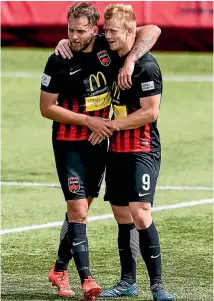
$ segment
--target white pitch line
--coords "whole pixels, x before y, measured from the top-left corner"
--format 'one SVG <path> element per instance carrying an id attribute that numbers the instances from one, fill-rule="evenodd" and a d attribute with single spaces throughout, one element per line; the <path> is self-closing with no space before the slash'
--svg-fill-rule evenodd
<path id="1" fill-rule="evenodd" d="M 8 181 L 1 181 L 0 184 L 0 186 L 16 186 L 37 187 L 60 187 L 60 185 L 56 183 L 45 183 L 29 182 L 24 182 Z"/>
<path id="2" fill-rule="evenodd" d="M 173 209 L 177 209 L 185 207 L 190 207 L 205 204 L 209 204 L 213 203 L 214 199 L 204 199 L 200 200 L 195 200 L 193 201 L 180 203 L 169 205 L 158 206 L 152 209 L 155 213 L 155 211 L 160 211 Z M 53 228 L 58 227 L 62 225 L 62 222 L 52 222 L 54 223 L 49 223 L 37 225 L 27 226 L 19 228 L 15 228 L 2 230 L 0 232 L 1 235 L 13 233 L 23 232 L 28 231 L 42 229 Z M 100 220 L 112 219 L 113 218 L 113 214 L 104 214 L 106 215 L 95 216 L 89 217 L 88 220 L 90 222 Z"/>
<path id="3" fill-rule="evenodd" d="M 1 181 L 0 184 L 0 186 L 13 186 L 32 187 L 60 187 L 60 185 L 56 183 L 46 183 L 28 182 L 24 182 L 6 181 Z M 213 191 L 214 189 L 213 187 L 199 186 L 172 186 L 166 185 L 164 186 L 157 186 L 157 189 L 160 190 L 196 190 L 209 191 Z M 105 184 L 100 187 L 105 188 Z"/>
<path id="4" fill-rule="evenodd" d="M 197 186 L 157 186 L 157 189 L 160 190 L 198 190 L 209 191 L 213 191 L 214 189 L 213 187 Z"/>
<path id="5" fill-rule="evenodd" d="M 207 76 L 201 75 L 179 75 L 181 76 L 165 75 L 167 76 L 163 76 L 163 81 L 167 81 L 184 82 L 213 82 L 213 76 L 211 75 Z"/>
<path id="6" fill-rule="evenodd" d="M 176 76 L 172 75 L 167 75 L 163 77 L 164 82 L 165 81 L 169 81 L 186 82 L 213 82 L 213 76 L 211 75 L 180 75 Z M 42 73 L 26 72 L 3 72 L 0 77 L 5 78 L 40 78 L 42 77 Z"/>

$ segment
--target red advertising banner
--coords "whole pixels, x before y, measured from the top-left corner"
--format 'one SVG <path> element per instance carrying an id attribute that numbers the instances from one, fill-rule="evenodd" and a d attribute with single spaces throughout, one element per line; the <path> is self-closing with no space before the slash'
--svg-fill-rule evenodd
<path id="1" fill-rule="evenodd" d="M 186 41 L 189 45 L 188 38 L 195 51 L 198 47 L 203 50 L 211 50 L 212 46 L 213 10 L 213 1 L 129 1 L 117 1 L 121 3 L 131 4 L 136 14 L 138 25 L 147 24 L 156 24 L 162 29 L 162 33 L 159 45 L 165 34 L 171 34 L 172 39 L 179 34 L 179 40 Z M 65 37 L 66 33 L 67 19 L 67 13 L 68 7 L 72 5 L 73 1 L 5 1 L 1 3 L 2 44 L 12 41 L 19 42 L 20 36 L 27 42 L 27 39 L 24 33 L 28 34 L 29 43 L 39 42 L 44 46 L 45 40 L 47 41 L 47 46 L 56 41 L 60 37 Z M 100 26 L 103 24 L 103 11 L 108 4 L 116 2 L 108 1 L 90 1 L 101 11 Z M 201 41 L 193 42 L 193 35 L 197 40 L 200 34 Z M 203 42 L 207 45 L 202 45 Z M 29 33 L 31 36 L 29 39 Z"/>
<path id="2" fill-rule="evenodd" d="M 209 1 L 144 1 L 137 2 L 135 1 L 126 2 L 120 1 L 120 3 L 131 4 L 136 14 L 137 18 L 139 24 L 156 24 L 160 26 L 191 27 L 203 27 L 212 28 L 213 16 L 213 3 Z M 66 18 L 68 7 L 72 5 L 72 2 L 68 1 L 58 1 L 54 2 L 44 1 L 39 2 L 35 1 L 30 2 L 24 1 L 9 2 L 6 1 L 1 3 L 2 19 L 2 26 L 10 26 L 55 25 L 66 25 Z M 109 4 L 114 2 L 108 1 L 91 1 L 100 10 L 101 14 L 100 24 L 103 24 L 103 12 L 105 7 Z"/>

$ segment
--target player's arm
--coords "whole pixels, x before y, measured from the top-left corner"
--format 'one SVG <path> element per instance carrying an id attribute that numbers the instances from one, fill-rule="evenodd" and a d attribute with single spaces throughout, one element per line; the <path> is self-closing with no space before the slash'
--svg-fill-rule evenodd
<path id="1" fill-rule="evenodd" d="M 151 50 L 157 41 L 161 33 L 161 29 L 158 26 L 154 25 L 143 25 L 145 26 L 137 27 L 137 30 L 136 37 L 134 45 L 132 49 L 127 57 L 127 60 L 135 62 L 145 54 Z"/>
<path id="2" fill-rule="evenodd" d="M 161 29 L 158 26 L 154 25 L 146 25 L 137 28 L 137 32 L 135 41 L 134 45 L 132 49 L 127 57 L 123 67 L 122 67 L 118 76 L 118 84 L 121 89 L 127 89 L 131 87 L 132 83 L 131 77 L 133 73 L 135 64 L 136 61 L 146 53 L 150 51 L 153 47 L 157 41 L 161 33 Z"/>
<path id="3" fill-rule="evenodd" d="M 57 106 L 57 102 L 58 94 L 54 94 L 46 92 L 41 90 L 40 99 L 40 111 L 42 116 L 49 119 L 62 123 L 67 124 L 86 125 L 86 115 L 73 112 L 69 110 L 63 108 L 59 106 Z"/>
<path id="4" fill-rule="evenodd" d="M 134 129 L 153 122 L 157 119 L 158 115 L 161 96 L 161 94 L 156 95 L 142 98 L 141 97 L 140 102 L 141 108 L 133 113 L 124 118 L 116 120 L 112 120 L 111 123 L 115 126 L 119 128 L 121 130 L 125 130 Z M 96 133 L 92 133 L 89 138 L 89 140 L 93 145 L 98 144 L 103 140 L 103 139 L 99 137 Z"/>
<path id="5" fill-rule="evenodd" d="M 67 124 L 83 125 L 87 126 L 100 137 L 103 138 L 111 136 L 114 130 L 118 130 L 117 126 L 110 123 L 108 119 L 103 119 L 103 118 L 87 116 L 84 114 L 76 113 L 56 105 L 58 94 L 54 94 L 43 91 L 41 91 L 40 100 L 40 107 L 41 115 L 46 118 L 62 123 Z"/>
<path id="6" fill-rule="evenodd" d="M 71 111 L 67 109 L 61 107 L 56 105 L 58 94 L 54 94 L 43 91 L 41 91 L 40 100 L 40 107 L 41 115 L 46 118 L 62 123 L 67 124 L 83 125 L 87 126 L 100 137 L 103 138 L 111 136 L 114 130 L 118 130 L 117 126 L 110 124 L 108 119 L 105 119 L 97 117 L 86 116 L 85 114 L 77 113 Z"/>
<path id="7" fill-rule="evenodd" d="M 70 43 L 69 39 L 63 39 L 59 41 L 55 49 L 55 54 L 57 55 L 61 54 L 61 55 L 64 59 L 68 58 L 69 59 L 73 57 L 73 54 L 70 48 Z"/>
<path id="8" fill-rule="evenodd" d="M 112 121 L 112 123 L 116 125 L 120 130 L 124 130 L 133 129 L 156 121 L 158 116 L 161 97 L 162 89 L 162 76 L 159 67 L 156 63 L 148 61 L 149 62 L 140 62 L 141 66 L 141 70 L 137 79 L 132 89 L 134 89 L 136 94 L 139 98 L 141 108 L 133 113 L 124 118 Z"/>
<path id="9" fill-rule="evenodd" d="M 116 120 L 111 120 L 111 124 L 117 127 L 121 130 L 125 130 L 134 129 L 153 122 L 156 121 L 157 117 L 158 117 L 159 109 L 160 104 L 161 94 L 157 94 L 157 95 L 145 97 L 141 98 L 140 101 L 141 108 L 133 113 L 124 118 Z M 96 133 L 93 132 L 90 136 L 88 140 L 94 145 L 100 143 L 103 139 L 99 137 Z"/>
<path id="10" fill-rule="evenodd" d="M 140 102 L 141 108 L 133 113 L 122 119 L 114 120 L 111 122 L 114 124 L 121 130 L 123 130 L 134 129 L 153 122 L 157 120 L 158 115 L 161 96 L 161 94 L 145 97 L 140 99 Z"/>

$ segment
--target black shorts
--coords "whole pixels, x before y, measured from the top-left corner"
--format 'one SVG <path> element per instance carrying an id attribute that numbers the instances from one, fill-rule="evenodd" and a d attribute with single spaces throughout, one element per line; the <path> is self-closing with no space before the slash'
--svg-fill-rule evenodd
<path id="1" fill-rule="evenodd" d="M 107 156 L 106 175 L 106 189 L 104 199 L 105 201 L 109 201 L 112 205 L 121 206 L 128 206 L 130 202 L 137 202 L 141 201 L 146 202 L 153 204 L 156 185 L 157 180 L 159 173 L 161 158 L 160 152 L 154 153 L 121 153 L 113 152 L 109 151 Z"/>
<path id="2" fill-rule="evenodd" d="M 99 193 L 103 178 L 106 164 L 107 146 L 107 138 L 103 142 L 98 145 L 93 146 L 87 141 L 73 141 L 75 142 L 59 141 L 53 140 L 53 148 L 54 152 L 57 171 L 62 190 L 64 194 L 65 200 L 86 199 L 90 196 L 91 197 L 97 197 Z"/>

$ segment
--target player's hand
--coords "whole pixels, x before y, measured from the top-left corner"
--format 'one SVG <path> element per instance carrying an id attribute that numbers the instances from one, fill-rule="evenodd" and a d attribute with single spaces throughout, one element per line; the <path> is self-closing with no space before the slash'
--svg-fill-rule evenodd
<path id="1" fill-rule="evenodd" d="M 126 59 L 126 60 L 118 75 L 118 84 L 119 88 L 123 90 L 128 89 L 130 89 L 132 85 L 132 82 L 131 77 L 133 73 L 135 65 L 135 62 L 132 60 Z"/>
<path id="2" fill-rule="evenodd" d="M 57 55 L 61 54 L 61 55 L 64 59 L 68 58 L 69 59 L 73 57 L 73 54 L 69 46 L 70 46 L 70 41 L 67 39 L 62 39 L 62 41 L 61 39 L 55 49 L 55 54 Z"/>
<path id="3" fill-rule="evenodd" d="M 99 136 L 94 132 L 93 131 L 89 137 L 88 141 L 93 145 L 95 145 L 101 143 L 104 139 Z"/>
<path id="4" fill-rule="evenodd" d="M 109 120 L 104 118 L 98 117 L 87 116 L 86 119 L 86 126 L 87 126 L 101 138 L 103 139 L 111 136 L 113 133 L 115 126 L 112 129 L 111 123 Z"/>
<path id="5" fill-rule="evenodd" d="M 108 127 L 114 132 L 115 131 L 119 131 L 120 130 L 116 123 L 116 120 L 108 120 L 107 123 Z"/>

